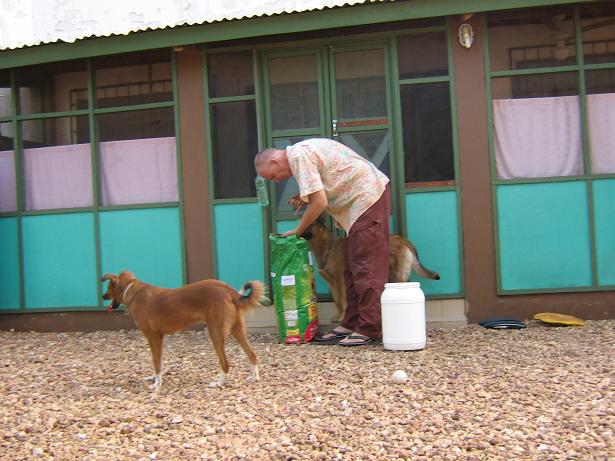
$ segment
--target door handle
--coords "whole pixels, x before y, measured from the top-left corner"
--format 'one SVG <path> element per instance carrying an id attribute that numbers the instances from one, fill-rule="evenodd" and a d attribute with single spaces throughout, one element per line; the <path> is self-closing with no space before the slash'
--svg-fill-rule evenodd
<path id="1" fill-rule="evenodd" d="M 332 122 L 332 134 L 335 138 L 336 137 L 338 136 L 337 129 L 337 119 L 333 119 Z"/>

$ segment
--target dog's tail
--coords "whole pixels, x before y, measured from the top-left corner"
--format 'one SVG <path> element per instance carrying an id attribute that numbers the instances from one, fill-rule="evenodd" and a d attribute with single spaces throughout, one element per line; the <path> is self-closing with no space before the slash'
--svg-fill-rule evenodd
<path id="1" fill-rule="evenodd" d="M 239 292 L 240 297 L 237 303 L 238 307 L 245 309 L 256 307 L 268 301 L 264 296 L 265 292 L 264 285 L 259 281 L 253 280 L 255 281 L 247 281 Z"/>
<path id="2" fill-rule="evenodd" d="M 412 269 L 418 274 L 422 277 L 435 280 L 440 280 L 440 275 L 436 272 L 429 269 L 422 265 L 421 261 L 420 263 L 418 252 L 413 245 L 413 252 L 415 257 L 412 265 Z"/>
<path id="3" fill-rule="evenodd" d="M 413 271 L 422 277 L 435 280 L 440 280 L 440 275 L 436 272 L 429 269 L 422 265 L 420 261 L 418 251 L 412 242 L 402 237 L 400 238 L 405 250 L 405 258 L 404 270 L 408 272 L 403 272 L 401 277 L 404 280 L 393 280 L 396 281 L 407 281 L 409 278 L 412 271 Z M 410 266 L 406 266 L 409 262 Z"/>

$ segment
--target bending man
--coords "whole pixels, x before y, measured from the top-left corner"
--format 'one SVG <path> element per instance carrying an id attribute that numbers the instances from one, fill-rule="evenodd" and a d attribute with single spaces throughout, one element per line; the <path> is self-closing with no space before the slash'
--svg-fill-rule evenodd
<path id="1" fill-rule="evenodd" d="M 288 201 L 294 208 L 307 207 L 297 227 L 282 235 L 301 234 L 326 210 L 347 233 L 346 269 L 344 275 L 347 300 L 347 308 L 342 324 L 329 332 L 316 337 L 315 341 L 327 344 L 338 344 L 346 346 L 362 345 L 382 337 L 380 296 L 388 279 L 388 252 L 390 201 L 390 180 L 370 162 L 342 144 L 329 139 L 308 139 L 283 149 L 268 148 L 257 154 L 255 161 L 256 172 L 262 177 L 276 182 L 295 177 L 301 193 Z"/>

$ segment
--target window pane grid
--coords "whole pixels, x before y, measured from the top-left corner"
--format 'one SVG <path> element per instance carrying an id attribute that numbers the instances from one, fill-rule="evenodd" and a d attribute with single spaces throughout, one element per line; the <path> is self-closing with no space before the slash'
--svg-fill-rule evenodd
<path id="1" fill-rule="evenodd" d="M 498 41 L 507 42 L 506 38 L 498 28 L 508 21 L 515 21 L 506 13 L 489 14 L 487 18 L 487 28 L 490 58 L 487 73 L 491 80 L 491 99 L 493 103 L 502 97 L 502 81 L 509 80 L 511 87 L 510 98 L 553 98 L 555 104 L 560 97 L 578 96 L 575 127 L 562 128 L 561 133 L 577 132 L 583 142 L 579 148 L 578 159 L 585 168 L 581 171 L 563 171 L 551 175 L 535 172 L 534 178 L 541 178 L 552 181 L 564 180 L 568 175 L 581 178 L 606 177 L 615 175 L 615 146 L 610 135 L 606 136 L 612 129 L 604 129 L 605 123 L 611 127 L 615 121 L 612 99 L 615 92 L 615 16 L 611 10 L 605 7 L 606 2 L 598 2 L 593 5 L 581 5 L 572 10 L 567 7 L 530 9 L 514 14 L 521 16 L 525 15 L 526 23 L 531 23 L 530 17 L 543 17 L 542 23 L 546 24 L 544 19 L 545 15 L 556 21 L 568 21 L 569 36 L 565 38 L 556 35 L 552 36 L 551 53 L 541 54 L 537 50 L 545 47 L 536 45 L 511 50 L 508 59 L 511 64 L 507 70 L 502 70 L 502 60 L 494 56 L 498 46 Z M 503 179 L 499 174 L 492 180 L 502 183 L 532 179 L 530 175 Z M 493 124 L 490 129 L 494 135 L 495 167 L 499 169 L 497 150 L 498 146 L 497 131 Z M 576 49 L 583 50 L 583 58 L 576 60 Z M 578 21 L 579 35 L 571 32 Z M 550 116 L 551 120 L 561 109 L 554 109 Z M 558 103 L 553 107 L 564 107 Z M 558 56 L 553 55 L 558 50 Z"/>
<path id="2" fill-rule="evenodd" d="M 597 217 L 606 207 L 596 200 L 595 193 L 602 180 L 615 178 L 615 139 L 612 128 L 615 124 L 615 50 L 615 12 L 610 1 L 525 10 L 534 16 L 534 27 L 551 26 L 551 55 L 516 56 L 514 65 L 505 70 L 501 67 L 502 59 L 495 63 L 494 50 L 505 43 L 510 47 L 510 42 L 501 31 L 493 31 L 492 14 L 486 16 L 486 42 L 485 57 L 490 121 L 489 129 L 492 181 L 498 193 L 508 187 L 544 187 L 546 191 L 561 187 L 579 188 L 573 197 L 578 203 L 577 209 L 588 215 L 576 222 L 587 226 L 586 241 L 582 245 L 587 264 L 583 292 L 607 289 L 601 279 L 599 262 L 607 250 L 601 246 L 598 230 L 605 220 Z M 498 292 L 502 294 L 529 293 L 546 290 L 528 287 L 518 291 L 504 285 L 501 274 L 512 268 L 502 256 L 502 247 L 506 242 L 502 229 L 496 228 L 500 241 L 497 246 Z M 516 140 L 501 141 L 511 130 L 501 130 L 503 120 L 515 116 L 521 123 L 515 125 Z M 510 158 L 525 156 L 518 166 L 525 169 L 522 173 L 512 177 L 501 175 L 502 171 L 510 170 Z M 501 155 L 502 146 L 514 147 L 525 142 L 527 147 L 508 159 Z M 511 211 L 497 198 L 494 219 L 499 219 Z M 563 288 L 549 291 L 578 291 L 575 284 L 566 282 Z M 507 21 L 508 13 L 501 13 L 498 19 Z M 536 37 L 528 35 L 522 40 L 529 41 Z M 570 23 L 564 28 L 559 27 L 562 21 Z M 566 208 L 573 201 L 564 199 Z M 540 203 L 540 198 L 533 197 L 534 203 Z M 554 212 L 550 219 L 558 220 Z M 545 226 L 539 226 L 539 232 L 543 232 Z M 575 231 L 575 242 L 580 233 Z"/>
<path id="3" fill-rule="evenodd" d="M 170 51 L 160 53 L 166 56 L 166 70 L 155 64 L 149 79 L 130 86 L 126 96 L 147 95 L 139 100 L 119 100 L 119 93 L 101 99 L 114 99 L 113 103 L 101 108 L 94 108 L 94 59 L 27 67 L 0 72 L 0 216 L 14 219 L 19 225 L 16 237 L 18 252 L 15 268 L 18 272 L 18 302 L 11 310 L 35 312 L 27 285 L 28 277 L 24 262 L 24 245 L 32 242 L 24 238 L 21 225 L 29 219 L 69 219 L 74 216 L 91 216 L 94 223 L 98 223 L 100 212 L 111 210 L 166 208 L 176 209 L 182 205 L 176 184 L 173 196 L 158 200 L 129 200 L 127 204 L 103 204 L 104 195 L 98 193 L 101 170 L 98 166 L 105 142 L 95 128 L 98 117 L 122 118 L 117 114 L 134 118 L 145 113 L 166 112 L 165 121 L 159 117 L 150 117 L 148 130 L 165 140 L 167 163 L 161 168 L 162 172 L 173 170 L 174 181 L 178 183 L 175 135 L 176 101 L 175 67 Z M 87 248 L 94 260 L 86 265 L 91 273 L 88 279 L 93 285 L 89 291 L 91 298 L 86 307 L 66 308 L 61 310 L 97 311 L 102 307 L 99 279 L 101 274 L 100 226 L 96 225 L 91 229 L 94 234 L 82 233 L 90 238 Z M 123 149 L 124 157 L 131 157 L 135 152 Z M 132 167 L 131 172 L 137 176 L 141 173 Z M 144 141 L 159 143 L 155 137 Z M 169 78 L 156 78 L 161 72 Z M 111 63 L 116 57 L 108 57 Z M 57 310 L 45 307 L 45 311 Z"/>
<path id="4" fill-rule="evenodd" d="M 408 34 L 397 36 L 397 53 L 399 73 L 398 84 L 401 113 L 401 129 L 403 137 L 403 177 L 406 189 L 435 189 L 455 187 L 455 162 L 453 132 L 453 120 L 451 106 L 451 85 L 452 81 L 449 69 L 450 62 L 448 40 L 446 31 L 426 31 L 419 34 Z"/>
<path id="5" fill-rule="evenodd" d="M 40 214 L 127 207 L 143 207 L 177 205 L 180 199 L 178 193 L 174 193 L 172 198 L 154 202 L 146 201 L 124 205 L 113 205 L 95 201 L 94 184 L 100 182 L 92 174 L 100 174 L 99 167 L 89 159 L 99 161 L 102 141 L 98 133 L 93 133 L 90 140 L 88 119 L 110 114 L 131 113 L 128 118 L 141 117 L 139 113 L 167 111 L 169 115 L 164 117 L 170 122 L 150 121 L 150 131 L 153 122 L 158 126 L 157 132 L 172 137 L 172 152 L 175 180 L 177 180 L 174 115 L 175 107 L 173 81 L 171 77 L 171 53 L 165 51 L 157 55 L 168 62 L 153 64 L 145 81 L 137 81 L 124 85 L 102 85 L 95 91 L 106 99 L 114 99 L 119 105 L 96 108 L 89 104 L 89 87 L 93 86 L 96 59 L 26 67 L 9 71 L 0 71 L 0 122 L 4 133 L 6 128 L 14 123 L 19 127 L 15 135 L 14 164 L 13 169 L 17 169 L 15 190 L 24 192 L 23 204 L 1 208 L 0 213 L 5 216 Z M 70 163 L 68 169 L 76 167 L 70 158 L 79 160 L 81 175 L 86 184 L 80 185 L 81 192 L 72 200 L 80 203 L 67 203 L 61 206 L 33 207 L 28 196 L 29 184 L 40 184 L 32 175 L 32 161 L 39 165 L 48 155 L 52 166 L 62 158 Z M 28 135 L 26 127 L 62 125 L 56 129 L 66 140 L 45 145 Z M 122 97 L 143 96 L 144 103 L 116 99 Z M 11 87 L 11 72 L 15 73 L 15 87 Z M 123 86 L 127 89 L 125 93 L 117 92 Z M 54 81 L 54 85 L 47 84 L 46 79 Z M 164 78 L 148 78 L 161 74 Z M 4 157 L 8 157 L 8 151 L 2 150 Z M 4 107 L 10 102 L 12 109 Z"/>
<path id="6" fill-rule="evenodd" d="M 253 50 L 243 51 L 215 52 L 206 55 L 206 82 L 208 98 L 210 157 L 212 172 L 210 177 L 212 197 L 215 203 L 223 203 L 229 201 L 242 201 L 256 196 L 254 181 L 256 174 L 252 160 L 258 149 L 258 136 L 256 100 L 253 65 Z"/>

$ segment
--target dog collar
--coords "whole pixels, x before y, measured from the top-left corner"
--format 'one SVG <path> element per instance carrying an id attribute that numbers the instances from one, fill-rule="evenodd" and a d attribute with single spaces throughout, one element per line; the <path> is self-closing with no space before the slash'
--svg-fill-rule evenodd
<path id="1" fill-rule="evenodd" d="M 124 304 L 125 304 L 126 296 L 127 293 L 132 286 L 133 286 L 134 282 L 131 282 L 125 289 L 123 293 L 123 295 L 122 299 Z"/>

